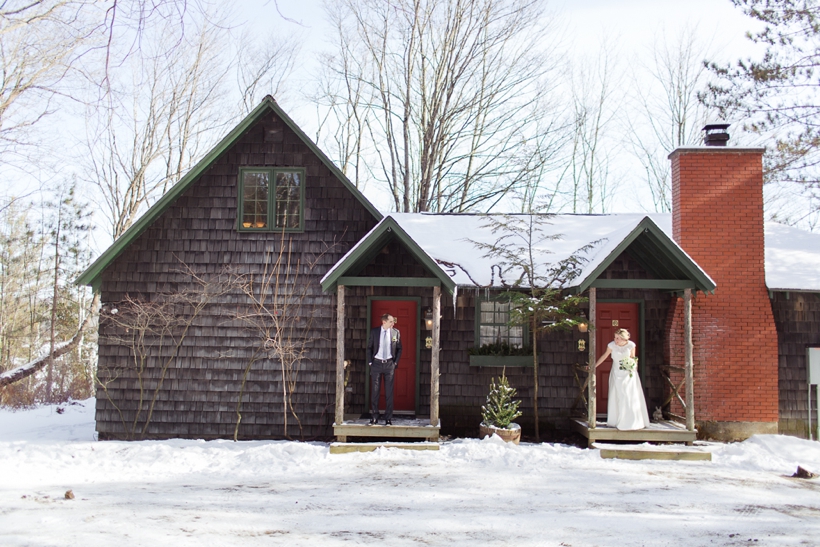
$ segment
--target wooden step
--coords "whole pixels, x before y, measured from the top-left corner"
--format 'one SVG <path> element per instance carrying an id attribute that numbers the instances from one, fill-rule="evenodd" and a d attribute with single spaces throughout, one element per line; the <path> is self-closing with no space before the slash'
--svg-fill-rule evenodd
<path id="1" fill-rule="evenodd" d="M 430 450 L 439 451 L 439 443 L 417 442 L 410 442 L 406 443 L 394 442 L 355 443 L 337 443 L 335 442 L 330 444 L 330 454 L 340 454 L 356 452 L 372 452 L 379 448 L 395 448 L 409 450 Z"/>
<path id="2" fill-rule="evenodd" d="M 712 453 L 695 446 L 677 446 L 665 445 L 661 446 L 649 445 L 622 445 L 594 443 L 589 447 L 599 450 L 602 458 L 607 459 L 648 460 L 704 461 L 711 461 Z"/>
<path id="3" fill-rule="evenodd" d="M 355 422 L 347 421 L 341 425 L 337 424 L 333 425 L 334 434 L 340 441 L 350 437 L 404 438 L 415 438 L 433 441 L 438 440 L 440 428 L 429 425 L 420 420 L 410 420 L 398 418 L 393 420 L 393 425 L 367 425 L 367 420 L 359 420 Z"/>
<path id="4" fill-rule="evenodd" d="M 571 423 L 573 428 L 584 436 L 592 443 L 600 441 L 622 441 L 645 442 L 679 442 L 691 443 L 697 439 L 697 431 L 689 431 L 683 426 L 675 422 L 666 421 L 650 424 L 649 428 L 638 430 L 623 431 L 609 427 L 604 423 L 598 423 L 596 429 L 590 429 L 586 421 L 579 419 L 572 419 Z"/>

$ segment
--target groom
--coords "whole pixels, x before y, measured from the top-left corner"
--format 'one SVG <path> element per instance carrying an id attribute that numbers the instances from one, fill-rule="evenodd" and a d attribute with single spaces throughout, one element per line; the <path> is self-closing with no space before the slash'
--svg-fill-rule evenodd
<path id="1" fill-rule="evenodd" d="M 373 425 L 377 423 L 379 418 L 379 412 L 378 408 L 380 393 L 380 386 L 382 378 L 384 379 L 386 406 L 384 418 L 386 425 L 392 425 L 394 376 L 402 351 L 402 347 L 399 330 L 394 328 L 395 318 L 389 314 L 383 314 L 382 319 L 382 326 L 371 329 L 367 347 L 367 358 L 372 381 L 371 396 L 371 416 L 369 424 Z"/>

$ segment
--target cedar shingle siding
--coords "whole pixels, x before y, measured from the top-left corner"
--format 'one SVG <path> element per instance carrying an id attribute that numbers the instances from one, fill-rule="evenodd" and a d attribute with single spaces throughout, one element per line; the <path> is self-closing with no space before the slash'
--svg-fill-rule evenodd
<path id="1" fill-rule="evenodd" d="M 779 432 L 806 438 L 808 433 L 808 409 L 807 347 L 820 347 L 820 293 L 773 292 L 771 298 L 773 313 L 777 328 L 779 355 Z M 817 403 L 813 396 L 811 407 L 813 428 L 816 415 Z"/>
<path id="2" fill-rule="evenodd" d="M 293 262 L 309 260 L 337 243 L 301 281 L 310 285 L 307 301 L 315 315 L 312 346 L 298 378 L 294 399 L 305 437 L 330 436 L 335 392 L 335 295 L 322 293 L 319 280 L 377 221 L 283 121 L 271 112 L 257 122 L 103 272 L 100 285 L 103 305 L 108 310 L 121 305 L 126 296 L 157 301 L 162 294 L 183 291 L 191 287 L 191 277 L 178 272 L 185 265 L 201 276 L 215 275 L 228 265 L 237 274 L 261 274 L 267 253 L 279 251 L 280 233 L 241 233 L 237 231 L 237 193 L 239 168 L 245 166 L 305 167 L 306 171 L 305 206 L 305 232 L 286 235 L 293 241 Z M 201 438 L 232 437 L 236 421 L 235 413 L 241 380 L 252 349 L 260 342 L 242 323 L 234 319 L 248 300 L 237 289 L 208 306 L 197 319 L 167 371 L 153 411 L 146 438 L 191 437 Z M 140 387 L 129 349 L 113 340 L 124 335 L 103 319 L 99 346 L 99 377 L 108 387 L 99 391 L 97 401 L 97 428 L 101 439 L 125 437 L 123 422 L 130 428 L 138 406 Z M 281 368 L 266 360 L 252 367 L 245 390 L 240 438 L 283 437 Z M 150 401 L 162 370 L 154 360 L 143 376 L 144 397 Z M 299 437 L 294 418 L 289 417 L 289 435 Z M 144 420 L 149 404 L 146 400 L 140 420 Z"/>

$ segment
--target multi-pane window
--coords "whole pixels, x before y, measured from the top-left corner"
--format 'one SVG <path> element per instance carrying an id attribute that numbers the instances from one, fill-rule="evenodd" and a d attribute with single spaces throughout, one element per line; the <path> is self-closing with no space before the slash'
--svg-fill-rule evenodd
<path id="1" fill-rule="evenodd" d="M 479 300 L 478 327 L 478 347 L 487 344 L 506 343 L 513 347 L 520 347 L 524 346 L 525 329 L 522 325 L 509 326 L 510 314 L 510 302 L 503 300 Z"/>
<path id="2" fill-rule="evenodd" d="M 297 231 L 303 229 L 303 204 L 304 170 L 300 169 L 256 168 L 245 168 L 240 171 L 239 229 L 245 231 L 267 231 L 278 230 Z"/>

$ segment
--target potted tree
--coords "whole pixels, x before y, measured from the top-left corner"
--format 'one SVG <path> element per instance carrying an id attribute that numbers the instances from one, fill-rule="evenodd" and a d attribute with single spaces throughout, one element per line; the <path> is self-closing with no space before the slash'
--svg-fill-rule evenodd
<path id="1" fill-rule="evenodd" d="M 490 390 L 485 403 L 481 408 L 482 416 L 482 422 L 480 426 L 480 437 L 483 438 L 488 435 L 498 434 L 505 442 L 512 442 L 517 445 L 520 441 L 521 427 L 512 421 L 523 414 L 518 409 L 521 401 L 513 400 L 516 394 L 516 389 L 510 386 L 504 372 L 496 384 L 496 379 L 491 380 Z"/>

